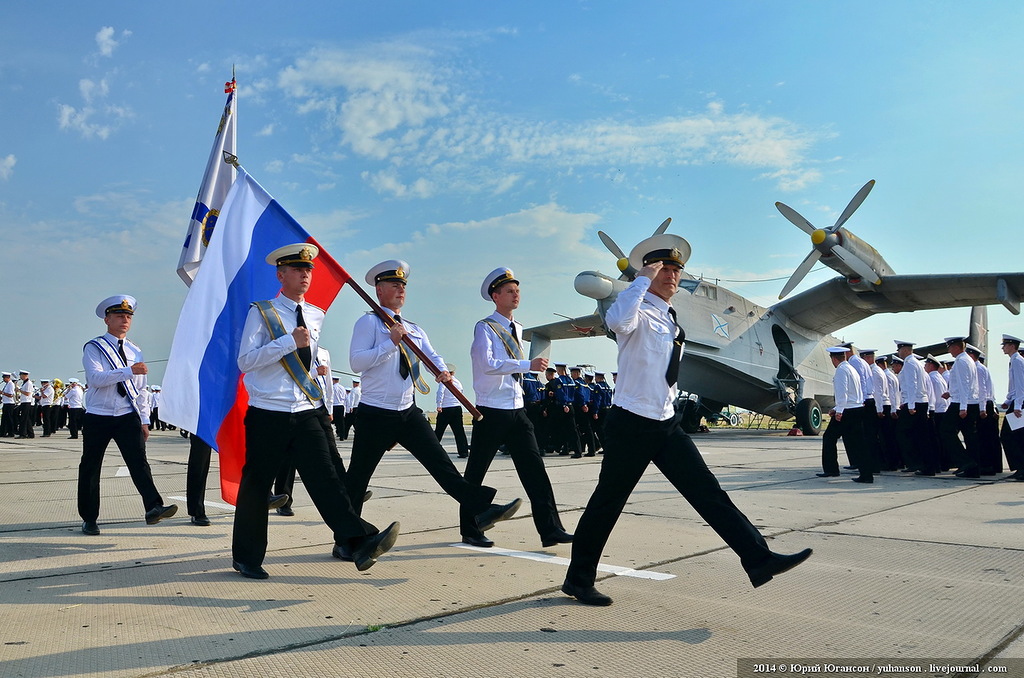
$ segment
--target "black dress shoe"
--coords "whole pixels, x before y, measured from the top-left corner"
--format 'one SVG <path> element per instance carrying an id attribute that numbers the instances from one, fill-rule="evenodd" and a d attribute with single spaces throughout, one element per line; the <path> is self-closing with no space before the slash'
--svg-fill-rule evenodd
<path id="1" fill-rule="evenodd" d="M 859 476 L 851 479 L 852 481 L 858 483 L 864 483 L 869 484 L 873 483 L 873 476 Z"/>
<path id="2" fill-rule="evenodd" d="M 244 577 L 252 579 L 265 579 L 269 578 L 269 574 L 260 566 L 250 566 L 233 560 L 233 569 L 239 572 Z"/>
<path id="3" fill-rule="evenodd" d="M 922 476 L 931 477 L 935 476 L 935 472 L 926 472 L 921 470 L 913 472 L 915 476 Z"/>
<path id="4" fill-rule="evenodd" d="M 268 502 L 268 510 L 273 509 L 278 509 L 284 506 L 289 500 L 289 495 L 285 494 L 280 494 L 276 495 L 270 495 Z"/>
<path id="5" fill-rule="evenodd" d="M 206 515 L 200 515 L 196 516 L 191 516 L 191 524 L 198 526 L 210 526 L 211 522 Z"/>
<path id="6" fill-rule="evenodd" d="M 841 475 L 838 473 L 828 473 L 820 472 L 815 474 L 818 477 L 838 477 Z"/>
<path id="7" fill-rule="evenodd" d="M 518 498 L 516 500 L 504 505 L 493 504 L 487 509 L 475 517 L 476 526 L 482 532 L 489 530 L 497 523 L 511 518 L 518 510 L 521 506 L 522 500 Z"/>
<path id="8" fill-rule="evenodd" d="M 374 565 L 378 557 L 392 548 L 399 534 L 400 523 L 395 521 L 379 534 L 363 538 L 362 543 L 351 552 L 358 571 L 365 571 Z"/>
<path id="9" fill-rule="evenodd" d="M 349 544 L 336 544 L 332 551 L 332 556 L 346 562 L 352 562 L 353 560 L 352 550 Z"/>
<path id="10" fill-rule="evenodd" d="M 571 543 L 575 535 L 568 533 L 563 529 L 548 535 L 542 536 L 542 547 L 549 547 L 564 543 Z"/>
<path id="11" fill-rule="evenodd" d="M 146 523 L 150 525 L 156 524 L 163 519 L 171 517 L 177 513 L 178 506 L 173 504 L 168 506 L 157 506 L 146 512 L 145 517 Z"/>
<path id="12" fill-rule="evenodd" d="M 850 465 L 848 466 L 844 466 L 843 469 L 846 470 L 858 470 L 858 467 L 856 466 Z"/>
<path id="13" fill-rule="evenodd" d="M 482 548 L 489 548 L 494 546 L 494 542 L 485 536 L 482 535 L 478 537 L 472 536 L 462 536 L 462 543 Z"/>
<path id="14" fill-rule="evenodd" d="M 287 506 L 282 506 L 276 510 L 277 514 L 282 516 L 286 516 L 290 517 L 295 515 L 295 514 L 292 508 Z"/>
<path id="15" fill-rule="evenodd" d="M 768 559 L 759 566 L 747 571 L 752 585 L 756 588 L 768 582 L 776 575 L 788 571 L 805 561 L 812 553 L 812 549 L 808 548 L 797 553 L 787 555 L 771 553 Z"/>
<path id="16" fill-rule="evenodd" d="M 976 468 L 975 469 L 963 470 L 958 470 L 954 475 L 961 478 L 976 479 L 980 478 L 980 474 Z"/>
<path id="17" fill-rule="evenodd" d="M 573 459 L 577 459 L 582 458 L 582 455 L 580 454 L 575 454 L 571 455 L 572 460 Z"/>
<path id="18" fill-rule="evenodd" d="M 81 530 L 83 534 L 92 536 L 101 534 L 96 521 L 85 521 L 82 525 Z"/>
<path id="19" fill-rule="evenodd" d="M 594 586 L 583 587 L 575 585 L 565 581 L 560 590 L 567 595 L 574 597 L 582 603 L 595 606 L 608 606 L 612 604 L 612 598 L 599 592 Z"/>
<path id="20" fill-rule="evenodd" d="M 373 494 L 372 490 L 368 490 L 364 493 L 363 497 L 363 501 L 364 503 L 370 499 L 373 495 Z"/>

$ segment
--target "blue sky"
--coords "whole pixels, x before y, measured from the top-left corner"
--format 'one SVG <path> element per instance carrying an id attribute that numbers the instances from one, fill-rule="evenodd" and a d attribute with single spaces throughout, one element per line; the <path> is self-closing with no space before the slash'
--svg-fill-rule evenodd
<path id="1" fill-rule="evenodd" d="M 239 85 L 238 153 L 245 168 L 357 277 L 382 258 L 406 258 L 413 270 L 406 315 L 426 327 L 442 356 L 467 367 L 473 321 L 490 312 L 478 293 L 481 278 L 496 266 L 511 266 L 524 283 L 519 319 L 529 325 L 592 312 L 594 303 L 573 292 L 572 279 L 582 269 L 614 270 L 614 261 L 596 237 L 604 229 L 627 251 L 667 217 L 694 248 L 689 267 L 767 306 L 810 248 L 807 237 L 779 215 L 773 203 L 781 199 L 819 226 L 830 225 L 859 187 L 872 178 L 879 184 L 846 226 L 878 249 L 897 273 L 1021 270 L 1017 198 L 1022 180 L 1023 8 L 1017 2 L 631 2 L 303 2 L 201 2 L 7 3 L 0 37 L 0 210 L 8 265 L 1 302 L 9 330 L 0 342 L 1 366 L 65 379 L 80 370 L 81 345 L 104 328 L 92 310 L 107 295 L 126 291 L 141 300 L 133 335 L 153 361 L 166 357 L 186 288 L 173 272 L 234 64 Z M 967 327 L 967 309 L 876 317 L 844 330 L 846 338 L 887 349 L 896 336 L 928 342 Z M 347 369 L 348 336 L 362 303 L 344 290 L 324 328 L 336 368 Z M 613 368 L 614 346 L 606 339 L 556 343 L 553 358 Z M 991 331 L 1024 333 L 1023 320 L 993 306 Z M 797 290 L 833 276 L 820 267 Z M 995 358 L 997 384 L 1006 382 L 1001 358 Z M 162 363 L 153 362 L 154 382 L 162 378 Z"/>

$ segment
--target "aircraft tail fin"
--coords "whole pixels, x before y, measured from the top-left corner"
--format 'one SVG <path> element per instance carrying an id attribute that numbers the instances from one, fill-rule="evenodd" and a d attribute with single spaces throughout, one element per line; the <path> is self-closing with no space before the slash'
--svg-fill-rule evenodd
<path id="1" fill-rule="evenodd" d="M 988 356 L 988 350 L 987 346 L 988 338 L 988 321 L 987 306 L 971 306 L 970 324 L 968 336 L 968 342 L 981 350 L 982 354 Z"/>

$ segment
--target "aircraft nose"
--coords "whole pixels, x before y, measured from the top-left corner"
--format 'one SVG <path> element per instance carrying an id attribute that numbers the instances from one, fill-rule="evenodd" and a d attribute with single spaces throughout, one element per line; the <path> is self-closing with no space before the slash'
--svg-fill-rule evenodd
<path id="1" fill-rule="evenodd" d="M 815 245 L 819 245 L 824 242 L 828 234 L 824 229 L 816 229 L 812 232 L 811 237 L 812 243 Z"/>

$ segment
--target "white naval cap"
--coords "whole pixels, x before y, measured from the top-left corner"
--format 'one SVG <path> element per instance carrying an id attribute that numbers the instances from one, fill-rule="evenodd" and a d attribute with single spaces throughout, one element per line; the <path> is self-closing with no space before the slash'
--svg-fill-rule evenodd
<path id="1" fill-rule="evenodd" d="M 41 383 L 50 383 L 50 379 L 48 378 L 43 378 L 39 381 L 41 381 Z"/>
<path id="2" fill-rule="evenodd" d="M 937 366 L 941 366 L 941 362 L 933 355 L 929 353 L 925 358 L 925 363 L 930 362 Z"/>
<path id="3" fill-rule="evenodd" d="M 68 381 L 68 383 L 73 384 L 80 383 L 80 380 L 77 378 L 70 378 Z"/>
<path id="4" fill-rule="evenodd" d="M 114 295 L 103 300 L 96 308 L 96 314 L 100 319 L 105 318 L 108 313 L 119 313 L 133 315 L 137 307 L 137 302 L 135 298 L 129 295 Z"/>
<path id="5" fill-rule="evenodd" d="M 848 349 L 844 346 L 840 345 L 838 346 L 828 347 L 827 350 L 830 354 L 837 355 L 845 355 Z"/>
<path id="6" fill-rule="evenodd" d="M 266 256 L 265 260 L 267 264 L 278 266 L 290 266 L 300 268 L 314 268 L 313 261 L 319 254 L 319 248 L 309 243 L 301 242 L 286 245 L 276 249 Z"/>
<path id="7" fill-rule="evenodd" d="M 1 375 L 0 376 L 13 376 L 11 372 L 5 372 L 7 371 L 1 373 L 3 374 Z"/>
<path id="8" fill-rule="evenodd" d="M 1019 345 L 1024 341 L 1018 337 L 1004 333 L 1002 336 L 1002 343 L 1015 343 Z"/>
<path id="9" fill-rule="evenodd" d="M 981 356 L 983 352 L 979 348 L 969 343 L 965 343 L 965 350 L 976 355 Z"/>
<path id="10" fill-rule="evenodd" d="M 898 356 L 893 356 L 891 360 L 893 364 L 904 364 L 904 360 Z"/>
<path id="11" fill-rule="evenodd" d="M 966 342 L 967 337 L 960 335 L 945 337 L 944 340 L 945 344 L 948 346 L 955 343 L 962 343 Z"/>
<path id="12" fill-rule="evenodd" d="M 878 349 L 872 348 L 864 348 L 859 350 L 859 355 L 863 356 L 866 355 L 872 355 L 876 353 Z"/>
<path id="13" fill-rule="evenodd" d="M 153 385 L 151 388 L 151 390 L 156 391 L 162 391 L 161 386 L 157 385 Z"/>
<path id="14" fill-rule="evenodd" d="M 22 374 L 28 375 L 31 373 L 27 370 L 19 370 L 19 375 Z"/>
<path id="15" fill-rule="evenodd" d="M 916 343 L 904 340 L 893 340 L 897 347 L 907 346 L 912 348 Z"/>
<path id="16" fill-rule="evenodd" d="M 674 263 L 683 268 L 691 253 L 691 248 L 689 244 L 683 237 L 672 234 L 660 234 L 646 239 L 637 244 L 631 251 L 628 258 L 629 263 L 634 269 L 639 270 L 645 265 L 659 261 Z"/>
<path id="17" fill-rule="evenodd" d="M 381 282 L 387 282 L 392 281 L 406 284 L 411 272 L 411 268 L 408 263 L 402 260 L 388 260 L 379 263 L 370 269 L 365 276 L 365 280 L 368 285 L 375 285 Z"/>
<path id="18" fill-rule="evenodd" d="M 515 277 L 513 271 L 508 268 L 502 267 L 492 270 L 485 278 L 481 287 L 481 295 L 486 301 L 491 301 L 491 294 L 506 283 L 512 282 L 520 283 Z"/>

